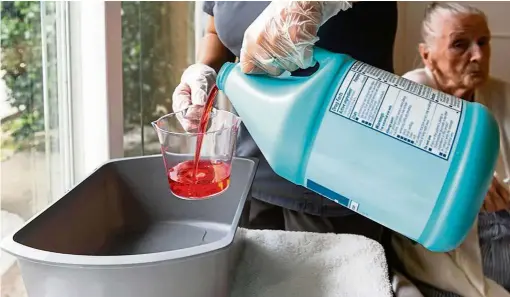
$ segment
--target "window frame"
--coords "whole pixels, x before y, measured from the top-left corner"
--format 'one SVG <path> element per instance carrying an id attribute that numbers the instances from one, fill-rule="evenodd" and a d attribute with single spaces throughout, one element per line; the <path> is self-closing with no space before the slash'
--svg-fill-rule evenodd
<path id="1" fill-rule="evenodd" d="M 72 100 L 71 108 L 72 130 L 73 164 L 74 185 L 78 183 L 100 166 L 109 160 L 123 157 L 123 111 L 122 82 L 122 41 L 121 2 L 73 1 L 68 3 L 69 7 L 69 38 L 71 96 Z"/>
<path id="2" fill-rule="evenodd" d="M 45 126 L 46 164 L 48 172 L 49 170 L 50 194 L 48 200 L 37 199 L 37 211 L 46 208 L 51 202 L 59 197 L 74 184 L 74 173 L 72 169 L 72 161 L 74 156 L 72 143 L 68 139 L 72 139 L 71 118 L 70 110 L 71 106 L 69 75 L 69 69 L 70 65 L 69 56 L 69 34 L 68 30 L 69 14 L 69 7 L 66 2 L 56 2 L 52 3 L 55 7 L 55 27 L 56 69 L 57 106 L 50 106 L 50 99 L 48 96 L 48 63 L 49 59 L 47 51 L 47 36 L 44 27 L 46 12 L 46 4 L 49 2 L 41 2 L 41 29 L 43 78 Z M 50 121 L 52 108 L 56 109 L 58 119 L 58 139 L 57 156 L 53 156 L 52 146 L 52 137 Z"/>

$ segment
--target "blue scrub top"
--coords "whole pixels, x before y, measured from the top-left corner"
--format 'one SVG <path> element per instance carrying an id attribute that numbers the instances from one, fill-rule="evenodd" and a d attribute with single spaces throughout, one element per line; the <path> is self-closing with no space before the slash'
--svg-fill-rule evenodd
<path id="1" fill-rule="evenodd" d="M 351 9 L 339 13 L 326 22 L 319 30 L 318 35 L 320 39 L 316 45 L 329 51 L 348 54 L 355 59 L 365 62 L 378 68 L 393 72 L 393 50 L 398 20 L 397 3 L 381 1 L 373 2 L 363 1 L 354 3 Z M 313 192 L 289 182 L 279 176 L 273 171 L 244 125 L 242 125 L 239 134 L 236 155 L 243 157 L 257 157 L 260 161 L 259 166 L 252 189 L 252 196 L 257 199 L 293 210 L 310 214 L 329 216 L 340 216 L 352 214 L 352 211 Z M 214 17 L 216 30 L 220 40 L 235 56 L 239 58 L 244 32 L 248 27 L 269 4 L 269 1 L 205 1 L 203 7 L 204 12 Z M 341 131 L 338 131 L 338 137 L 341 137 Z"/>

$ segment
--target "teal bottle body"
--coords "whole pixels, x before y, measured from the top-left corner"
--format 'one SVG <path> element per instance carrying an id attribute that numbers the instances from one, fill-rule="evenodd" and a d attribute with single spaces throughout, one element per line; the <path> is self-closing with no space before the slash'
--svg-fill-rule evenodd
<path id="1" fill-rule="evenodd" d="M 499 151 L 499 128 L 493 116 L 483 105 L 465 101 L 355 60 L 346 55 L 336 54 L 317 48 L 313 52 L 319 68 L 312 74 L 304 77 L 274 77 L 243 74 L 238 64 L 226 63 L 218 74 L 218 87 L 226 94 L 271 167 L 276 173 L 289 181 L 307 188 L 397 232 L 421 244 L 431 251 L 443 252 L 454 249 L 462 242 L 473 225 L 491 181 Z"/>

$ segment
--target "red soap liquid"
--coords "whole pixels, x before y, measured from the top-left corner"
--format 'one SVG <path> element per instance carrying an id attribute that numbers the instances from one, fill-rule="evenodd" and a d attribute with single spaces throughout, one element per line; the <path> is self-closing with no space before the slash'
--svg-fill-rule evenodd
<path id="1" fill-rule="evenodd" d="M 220 193 L 228 188 L 230 181 L 230 164 L 219 161 L 215 162 L 208 160 L 200 160 L 196 165 L 193 159 L 188 161 L 182 162 L 169 169 L 168 174 L 168 179 L 171 191 L 177 196 L 186 199 L 200 199 L 209 197 Z"/>
<path id="2" fill-rule="evenodd" d="M 220 193 L 228 188 L 230 180 L 230 165 L 222 162 L 213 162 L 209 160 L 200 160 L 200 155 L 203 139 L 203 135 L 206 131 L 215 98 L 218 92 L 217 86 L 214 86 L 209 95 L 202 114 L 199 125 L 194 159 L 180 163 L 168 170 L 168 179 L 171 191 L 177 196 L 186 199 L 198 199 L 207 198 Z"/>

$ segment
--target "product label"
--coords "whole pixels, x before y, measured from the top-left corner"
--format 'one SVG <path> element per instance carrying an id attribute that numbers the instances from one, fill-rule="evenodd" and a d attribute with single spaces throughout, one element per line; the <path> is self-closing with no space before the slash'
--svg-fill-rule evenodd
<path id="1" fill-rule="evenodd" d="M 330 108 L 331 112 L 351 120 L 443 159 L 448 160 L 458 129 L 463 106 L 462 100 L 450 95 L 442 93 L 432 88 L 418 84 L 388 72 L 357 61 L 350 69 L 338 90 Z"/>

